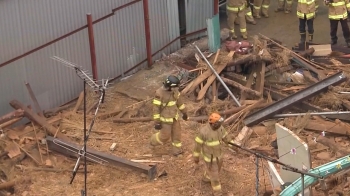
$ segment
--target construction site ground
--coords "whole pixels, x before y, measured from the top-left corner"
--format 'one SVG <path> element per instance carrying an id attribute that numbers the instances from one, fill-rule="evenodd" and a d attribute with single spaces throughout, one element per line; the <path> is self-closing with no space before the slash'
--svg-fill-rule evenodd
<path id="1" fill-rule="evenodd" d="M 147 181 L 147 175 L 121 167 L 112 167 L 89 162 L 88 166 L 87 185 L 87 195 L 106 196 L 132 195 L 139 196 L 161 196 L 165 195 L 204 196 L 212 194 L 210 185 L 201 181 L 204 170 L 203 161 L 200 161 L 200 170 L 194 170 L 192 155 L 195 137 L 201 124 L 196 122 L 181 120 L 182 132 L 182 138 L 184 154 L 177 157 L 171 156 L 171 145 L 167 144 L 152 151 L 148 148 L 150 136 L 154 133 L 153 122 L 113 123 L 113 117 L 105 120 L 98 120 L 93 129 L 102 133 L 92 133 L 88 146 L 100 151 L 107 152 L 128 159 L 144 159 L 158 161 L 158 169 L 166 171 L 167 175 L 160 177 L 153 181 Z M 80 191 L 84 188 L 84 174 L 80 171 L 71 185 L 69 183 L 76 160 L 54 152 L 46 153 L 42 150 L 43 159 L 50 159 L 54 168 L 60 169 L 60 172 L 36 171 L 30 168 L 39 167 L 28 157 L 21 162 L 21 166 L 13 167 L 10 163 L 2 164 L 1 167 L 8 177 L 13 178 L 24 176 L 30 177 L 31 181 L 15 185 L 14 195 L 23 196 L 80 195 Z M 129 106 L 129 110 L 124 117 L 143 117 L 152 115 L 151 101 L 155 90 L 161 86 L 163 81 L 166 76 L 177 71 L 176 60 L 165 58 L 154 64 L 153 68 L 142 70 L 122 81 L 117 83 L 108 89 L 106 100 L 102 105 L 99 113 L 109 112 L 118 108 L 122 110 Z M 224 155 L 224 165 L 220 176 L 224 195 L 255 195 L 256 172 L 255 157 L 236 149 L 232 151 L 226 148 Z M 298 21 L 296 14 L 296 4 L 294 0 L 293 11 L 289 14 L 275 12 L 277 1 L 272 1 L 270 8 L 270 18 L 256 19 L 259 24 L 247 26 L 249 35 L 261 33 L 267 36 L 281 41 L 290 48 L 299 40 Z M 83 136 L 83 115 L 81 110 L 73 114 L 71 108 L 62 112 L 62 118 L 60 130 L 81 144 Z M 314 42 L 327 44 L 329 40 L 329 21 L 327 17 L 327 8 L 320 3 L 320 8 L 315 23 Z M 267 164 L 260 162 L 259 183 L 259 195 L 263 195 L 266 191 L 271 189 L 266 170 Z M 270 142 L 274 139 L 275 134 L 260 136 L 253 134 L 249 141 L 248 146 L 270 146 Z M 186 104 L 189 109 L 191 117 L 205 103 L 192 101 L 196 98 L 186 96 Z M 313 167 L 335 159 L 320 160 L 312 157 Z M 226 27 L 226 15 L 221 13 L 221 26 Z M 108 151 L 113 142 L 118 144 L 114 151 Z M 344 43 L 340 29 L 338 33 L 340 43 Z M 42 128 L 36 127 L 42 131 L 37 137 L 44 137 L 44 132 Z M 20 129 L 14 129 L 14 134 L 20 135 Z M 232 131 L 233 136 L 237 135 L 238 131 Z M 226 105 L 235 103 L 231 99 Z M 88 124 L 92 116 L 88 115 Z M 31 132 L 27 137 L 34 137 Z M 313 195 L 320 195 L 316 190 Z M 91 95 L 88 104 L 92 101 Z M 44 150 L 45 145 L 40 144 Z M 235 29 L 238 33 L 238 25 Z"/>

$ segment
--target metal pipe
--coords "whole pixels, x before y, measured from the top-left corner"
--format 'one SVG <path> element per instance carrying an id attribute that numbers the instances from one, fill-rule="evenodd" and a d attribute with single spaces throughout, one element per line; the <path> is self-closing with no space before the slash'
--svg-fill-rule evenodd
<path id="1" fill-rule="evenodd" d="M 304 182 L 304 174 L 301 174 L 301 177 L 302 189 L 301 195 L 304 196 L 304 191 L 305 187 Z"/>
<path id="2" fill-rule="evenodd" d="M 272 116 L 275 118 L 294 117 L 293 116 L 307 115 L 308 114 L 313 116 L 318 115 L 333 115 L 346 114 L 350 114 L 350 111 L 334 111 L 332 112 L 322 112 L 306 113 L 300 113 L 284 114 L 279 114 Z"/>
<path id="3" fill-rule="evenodd" d="M 238 106 L 240 107 L 241 105 L 234 95 L 232 93 L 225 83 L 218 74 L 210 63 L 206 58 L 198 47 L 194 44 L 193 44 L 194 46 L 200 54 L 206 63 L 210 68 L 217 78 L 225 88 L 230 95 L 233 99 L 237 105 Z"/>
<path id="4" fill-rule="evenodd" d="M 149 19 L 150 21 L 149 14 L 148 0 L 143 0 L 143 4 L 144 18 L 145 31 L 146 41 L 146 45 L 147 59 L 148 67 L 151 67 L 152 63 L 152 56 L 151 43 L 150 26 Z"/>
<path id="5" fill-rule="evenodd" d="M 341 94 L 350 94 L 350 92 L 338 92 Z"/>
<path id="6" fill-rule="evenodd" d="M 87 25 L 85 25 L 71 32 L 57 38 L 40 46 L 29 51 L 23 54 L 13 58 L 1 64 L 0 63 L 0 68 L 13 62 L 18 60 L 35 52 L 41 49 L 53 44 L 78 32 L 87 28 Z M 113 13 L 111 13 L 107 15 L 100 18 L 93 22 L 93 24 L 95 24 L 104 20 L 112 16 L 114 16 L 114 12 L 131 5 L 140 1 L 142 0 L 136 0 L 134 1 L 133 1 L 113 9 Z"/>
<path id="7" fill-rule="evenodd" d="M 89 38 L 90 54 L 91 59 L 92 73 L 93 78 L 96 82 L 98 79 L 98 75 L 97 71 L 96 58 L 95 48 L 94 37 L 93 26 L 92 17 L 90 13 L 88 14 L 87 15 L 88 33 Z"/>
<path id="8" fill-rule="evenodd" d="M 219 0 L 214 0 L 214 15 L 218 14 L 219 12 Z"/>

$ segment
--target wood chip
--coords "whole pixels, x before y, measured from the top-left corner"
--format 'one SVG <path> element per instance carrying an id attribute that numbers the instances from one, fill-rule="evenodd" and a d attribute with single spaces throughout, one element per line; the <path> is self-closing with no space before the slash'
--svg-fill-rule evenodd
<path id="1" fill-rule="evenodd" d="M 21 154 L 20 148 L 16 145 L 12 143 L 10 143 L 6 146 L 5 151 L 9 153 L 7 155 L 11 158 L 15 157 Z"/>

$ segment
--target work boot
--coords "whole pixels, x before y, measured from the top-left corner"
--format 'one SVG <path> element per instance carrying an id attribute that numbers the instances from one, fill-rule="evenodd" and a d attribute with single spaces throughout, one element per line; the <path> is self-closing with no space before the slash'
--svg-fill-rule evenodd
<path id="1" fill-rule="evenodd" d="M 248 39 L 247 34 L 247 32 L 241 32 L 242 35 L 241 35 L 244 40 L 247 40 Z"/>
<path id="2" fill-rule="evenodd" d="M 254 15 L 254 18 L 260 19 L 262 17 L 259 15 Z"/>
<path id="3" fill-rule="evenodd" d="M 288 14 L 290 13 L 290 10 L 284 10 L 286 11 L 283 13 Z"/>
<path id="4" fill-rule="evenodd" d="M 312 42 L 313 40 L 313 34 L 309 34 L 308 38 L 309 36 L 309 42 Z"/>
<path id="5" fill-rule="evenodd" d="M 210 183 L 211 182 L 210 179 L 206 178 L 208 177 L 203 176 L 201 180 L 202 180 L 202 182 L 206 183 Z"/>
<path id="6" fill-rule="evenodd" d="M 178 155 L 183 154 L 183 151 L 181 147 L 180 148 L 176 147 L 173 146 L 173 156 L 180 156 Z"/>
<path id="7" fill-rule="evenodd" d="M 254 20 L 252 21 L 246 21 L 251 24 L 256 25 L 258 23 Z"/>
<path id="8" fill-rule="evenodd" d="M 266 14 L 262 14 L 263 17 L 268 18 L 269 18 L 269 16 L 266 12 Z"/>
<path id="9" fill-rule="evenodd" d="M 279 12 L 284 10 L 284 8 L 278 8 L 274 11 L 277 12 Z"/>
<path id="10" fill-rule="evenodd" d="M 306 40 L 306 34 L 304 33 L 300 33 L 300 38 L 301 36 L 300 41 L 300 43 L 304 43 Z"/>
<path id="11" fill-rule="evenodd" d="M 232 40 L 237 39 L 237 37 L 234 32 L 229 32 L 229 39 Z"/>
<path id="12" fill-rule="evenodd" d="M 337 44 L 337 40 L 331 40 L 331 45 L 336 45 Z"/>

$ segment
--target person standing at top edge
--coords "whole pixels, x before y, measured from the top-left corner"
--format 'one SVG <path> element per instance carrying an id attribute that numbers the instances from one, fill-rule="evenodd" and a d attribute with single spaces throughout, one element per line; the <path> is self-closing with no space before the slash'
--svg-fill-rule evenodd
<path id="1" fill-rule="evenodd" d="M 228 18 L 228 26 L 230 30 L 229 37 L 229 39 L 237 39 L 237 37 L 235 33 L 234 26 L 236 18 L 240 19 L 239 20 L 239 23 L 241 35 L 243 39 L 248 39 L 247 35 L 246 22 L 245 16 L 247 7 L 247 3 L 246 0 L 227 0 L 227 5 L 226 10 Z"/>
<path id="2" fill-rule="evenodd" d="M 313 38 L 314 29 L 313 26 L 313 22 L 315 17 L 316 7 L 315 0 L 298 0 L 297 11 L 297 15 L 299 19 L 299 27 L 300 39 L 300 43 L 302 43 L 306 41 L 306 25 L 307 25 L 309 36 L 309 41 L 312 42 Z"/>
<path id="3" fill-rule="evenodd" d="M 347 44 L 347 47 L 350 47 L 350 34 L 349 27 L 347 23 L 348 10 L 349 11 L 350 11 L 350 7 L 349 0 L 324 0 L 325 4 L 328 5 L 328 15 L 330 22 L 330 28 L 331 44 L 333 45 L 337 44 L 337 40 L 338 40 L 337 34 L 338 22 L 341 24 L 344 38 Z"/>

